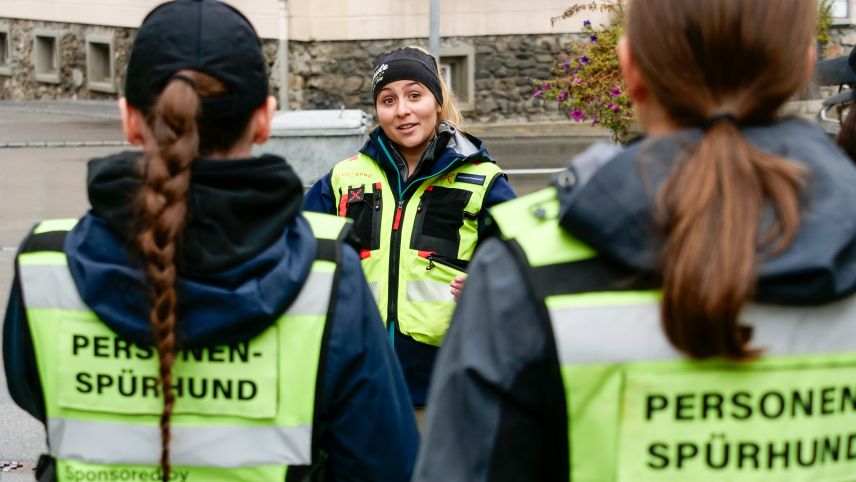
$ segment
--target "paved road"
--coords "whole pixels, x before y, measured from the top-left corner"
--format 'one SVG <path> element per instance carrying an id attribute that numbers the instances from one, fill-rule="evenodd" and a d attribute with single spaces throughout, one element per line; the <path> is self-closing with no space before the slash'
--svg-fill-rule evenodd
<path id="1" fill-rule="evenodd" d="M 0 102 L 0 308 L 0 313 L 4 312 L 10 285 L 15 250 L 23 235 L 40 219 L 81 216 L 88 207 L 85 186 L 86 163 L 88 159 L 109 154 L 123 148 L 117 110 L 113 104 L 97 103 L 22 103 Z M 523 126 L 489 127 L 473 127 L 473 132 L 485 138 L 490 151 L 503 167 L 513 173 L 520 169 L 537 169 L 527 174 L 510 174 L 511 184 L 519 194 L 529 192 L 547 184 L 549 176 L 542 171 L 561 167 L 571 157 L 593 141 L 591 137 L 568 137 L 574 131 L 562 126 L 542 126 L 534 129 Z M 0 481 L 32 480 L 32 472 L 28 470 L 45 448 L 42 426 L 16 407 L 11 401 L 6 390 L 5 376 L 0 369 Z M 23 471 L 3 472 L 3 463 L 12 461 L 27 464 Z"/>
<path id="2" fill-rule="evenodd" d="M 68 217 L 78 217 L 84 213 L 87 206 L 85 186 L 85 166 L 87 158 L 110 154 L 116 147 L 94 148 L 42 148 L 0 149 L 0 307 L 0 312 L 4 312 L 10 287 L 15 247 L 36 222 L 45 218 Z M 41 425 L 16 407 L 8 397 L 4 374 L 0 370 L 0 464 L 10 461 L 33 463 L 37 454 L 45 451 Z M 0 472 L 0 481 L 31 480 L 31 476 Z"/>

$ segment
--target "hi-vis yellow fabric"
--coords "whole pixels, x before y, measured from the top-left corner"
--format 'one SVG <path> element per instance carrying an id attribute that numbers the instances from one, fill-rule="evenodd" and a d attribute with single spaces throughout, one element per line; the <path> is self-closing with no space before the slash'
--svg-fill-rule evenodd
<path id="1" fill-rule="evenodd" d="M 496 207 L 490 211 L 508 242 L 519 247 L 531 276 L 539 286 L 576 286 L 572 293 L 550 288 L 539 294 L 548 314 L 566 395 L 570 469 L 569 480 L 590 482 L 687 481 L 833 481 L 856 480 L 856 298 L 818 307 L 784 307 L 749 304 L 740 319 L 753 329 L 753 345 L 765 348 L 763 359 L 741 364 L 721 360 L 691 361 L 675 350 L 663 334 L 659 316 L 660 291 L 656 289 L 627 288 L 635 273 L 609 280 L 586 278 L 585 271 L 574 271 L 582 263 L 596 268 L 599 254 L 567 233 L 557 222 L 558 202 L 555 189 L 550 188 Z M 574 284 L 561 277 L 580 276 Z"/>
<path id="2" fill-rule="evenodd" d="M 173 374 L 173 389 L 177 398 L 171 421 L 170 459 L 174 470 L 170 480 L 206 481 L 233 480 L 284 480 L 289 466 L 312 464 L 312 431 L 317 373 L 337 264 L 317 258 L 298 297 L 276 323 L 255 338 L 237 344 L 179 351 Z M 51 455 L 57 459 L 57 476 L 60 481 L 106 480 L 158 480 L 161 443 L 159 420 L 163 402 L 157 377 L 158 357 L 155 347 L 138 345 L 119 338 L 80 299 L 61 246 L 20 253 L 18 260 L 20 282 L 46 405 L 48 440 Z M 317 239 L 337 240 L 346 223 L 336 217 L 306 213 Z M 60 233 L 72 229 L 76 220 L 44 221 L 33 232 L 33 236 Z"/>
<path id="3" fill-rule="evenodd" d="M 384 172 L 373 159 L 362 153 L 336 165 L 332 172 L 331 181 L 339 216 L 354 218 L 356 224 L 355 231 L 360 241 L 362 266 L 385 322 L 396 321 L 401 332 L 423 343 L 439 346 L 447 330 L 455 304 L 448 285 L 456 276 L 465 274 L 465 264 L 472 258 L 478 239 L 478 221 L 488 189 L 496 177 L 503 174 L 493 162 L 463 164 L 426 182 L 421 182 L 407 201 L 398 201 Z"/>

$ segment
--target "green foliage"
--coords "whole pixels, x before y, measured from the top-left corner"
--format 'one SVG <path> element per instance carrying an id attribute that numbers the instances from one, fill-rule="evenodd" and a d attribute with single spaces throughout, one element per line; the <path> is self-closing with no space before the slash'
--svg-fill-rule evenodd
<path id="1" fill-rule="evenodd" d="M 830 0 L 818 0 L 817 24 L 816 39 L 822 45 L 826 45 L 830 40 L 830 34 L 829 32 L 832 25 L 832 5 Z"/>
<path id="2" fill-rule="evenodd" d="M 553 22 L 569 18 L 583 12 L 609 12 L 609 24 L 596 27 L 586 20 L 583 27 L 584 40 L 573 43 L 564 62 L 556 65 L 553 71 L 554 77 L 550 79 L 529 79 L 535 90 L 532 96 L 558 103 L 560 109 L 576 122 L 590 121 L 594 125 L 598 124 L 610 130 L 613 140 L 620 142 L 628 140 L 632 136 L 631 127 L 635 119 L 634 110 L 623 83 L 616 54 L 616 46 L 623 33 L 624 0 L 571 6 L 560 16 L 553 18 Z"/>
<path id="3" fill-rule="evenodd" d="M 553 79 L 529 79 L 534 89 L 533 96 L 558 103 L 560 109 L 576 122 L 590 121 L 594 125 L 598 124 L 610 130 L 613 140 L 620 142 L 628 140 L 632 135 L 631 128 L 635 120 L 635 113 L 622 79 L 616 53 L 617 44 L 623 34 L 623 17 L 627 0 L 608 0 L 568 7 L 561 15 L 550 19 L 553 23 L 570 18 L 585 12 L 607 12 L 609 16 L 608 24 L 596 27 L 586 20 L 583 27 L 584 40 L 575 42 L 569 48 L 568 56 L 564 62 L 556 65 L 553 70 Z M 817 41 L 825 45 L 830 39 L 829 32 L 832 22 L 830 0 L 818 0 Z"/>

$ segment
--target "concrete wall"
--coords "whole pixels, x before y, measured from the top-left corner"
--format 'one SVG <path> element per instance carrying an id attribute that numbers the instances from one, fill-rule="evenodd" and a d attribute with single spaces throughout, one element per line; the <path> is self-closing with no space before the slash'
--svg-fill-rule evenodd
<path id="1" fill-rule="evenodd" d="M 291 0 L 289 4 L 291 18 L 290 27 L 291 38 L 297 40 L 336 40 L 401 39 L 428 36 L 430 2 L 426 0 Z M 440 35 L 446 37 L 560 33 L 579 32 L 582 19 L 560 22 L 552 26 L 549 20 L 574 3 L 590 3 L 592 0 L 538 0 L 527 2 L 516 0 L 440 0 Z"/>
<path id="2" fill-rule="evenodd" d="M 315 40 L 330 40 L 397 39 L 428 36 L 429 0 L 288 0 L 287 5 L 289 15 L 288 30 L 290 39 L 306 41 Z M 581 18 L 551 25 L 550 18 L 559 14 L 570 5 L 575 3 L 588 3 L 592 0 L 537 0 L 526 2 L 515 0 L 441 0 L 441 36 L 471 36 L 579 32 Z M 0 17 L 67 23 L 121 27 L 137 27 L 147 12 L 162 0 L 0 0 Z M 263 38 L 279 38 L 280 1 L 276 0 L 227 0 L 250 18 Z"/>

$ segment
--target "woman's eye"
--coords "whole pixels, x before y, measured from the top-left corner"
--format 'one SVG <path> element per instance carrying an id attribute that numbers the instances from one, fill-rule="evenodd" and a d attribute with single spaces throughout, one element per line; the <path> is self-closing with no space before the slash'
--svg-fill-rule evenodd
<path id="1" fill-rule="evenodd" d="M 417 92 L 414 92 L 409 95 L 409 97 L 412 99 L 418 99 L 421 95 L 421 94 Z"/>
<path id="2" fill-rule="evenodd" d="M 390 105 L 394 102 L 394 99 L 390 97 L 389 97 L 382 99 L 383 104 Z"/>

